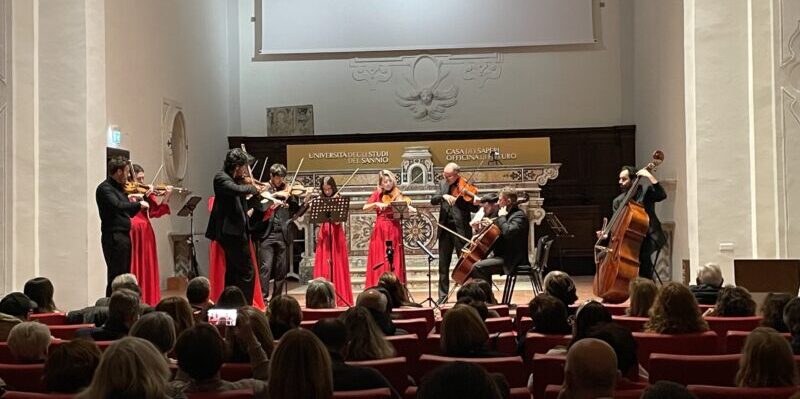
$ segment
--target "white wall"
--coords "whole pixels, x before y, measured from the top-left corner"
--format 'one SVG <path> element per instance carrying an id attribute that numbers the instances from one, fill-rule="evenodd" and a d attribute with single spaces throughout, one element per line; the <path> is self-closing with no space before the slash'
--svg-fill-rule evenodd
<path id="1" fill-rule="evenodd" d="M 452 73 L 444 82 L 459 86 L 458 103 L 447 111 L 445 119 L 439 122 L 414 120 L 409 111 L 397 105 L 395 92 L 406 87 L 402 68 L 395 68 L 391 80 L 371 90 L 367 84 L 353 80 L 350 64 L 354 57 L 365 57 L 365 54 L 344 54 L 341 59 L 317 59 L 313 57 L 277 62 L 251 62 L 254 52 L 254 25 L 250 20 L 254 13 L 253 0 L 241 0 L 239 4 L 239 42 L 241 131 L 243 135 L 262 136 L 266 130 L 266 107 L 275 106 L 313 104 L 315 113 L 316 134 L 471 129 L 496 129 L 617 125 L 632 121 L 622 117 L 631 113 L 623 108 L 623 87 L 627 85 L 622 76 L 622 60 L 621 33 L 628 30 L 629 21 L 621 19 L 621 0 L 604 1 L 605 7 L 599 8 L 602 40 L 597 46 L 554 47 L 532 52 L 505 53 L 500 64 L 503 70 L 499 79 L 487 81 L 482 89 L 475 80 L 465 81 L 460 74 L 464 64 L 446 66 Z"/>

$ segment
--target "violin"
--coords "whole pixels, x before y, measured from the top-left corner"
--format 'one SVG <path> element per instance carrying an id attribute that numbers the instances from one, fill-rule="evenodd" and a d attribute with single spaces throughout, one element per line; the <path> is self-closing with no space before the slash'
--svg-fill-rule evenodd
<path id="1" fill-rule="evenodd" d="M 465 201 L 469 202 L 473 202 L 477 195 L 478 189 L 467 181 L 460 177 L 457 185 L 453 186 L 451 189 L 450 195 L 457 198 L 462 197 Z"/>
<path id="2" fill-rule="evenodd" d="M 381 197 L 381 202 L 388 205 L 396 201 L 403 201 L 410 205 L 412 201 L 410 197 L 404 196 L 398 187 L 395 186 L 389 193 L 385 192 Z"/>
<path id="3" fill-rule="evenodd" d="M 125 185 L 124 189 L 126 194 L 131 195 L 145 195 L 148 191 L 152 191 L 156 196 L 162 196 L 166 194 L 168 186 L 166 184 L 150 185 L 145 184 L 134 181 L 128 181 Z M 188 189 L 180 187 L 172 187 L 172 191 L 180 193 L 189 193 L 192 192 Z"/>

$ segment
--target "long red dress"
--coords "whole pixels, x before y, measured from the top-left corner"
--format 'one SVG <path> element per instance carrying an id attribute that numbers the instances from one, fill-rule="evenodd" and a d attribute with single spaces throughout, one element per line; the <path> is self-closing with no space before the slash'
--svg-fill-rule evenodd
<path id="1" fill-rule="evenodd" d="M 150 205 L 150 209 L 143 209 L 132 218 L 130 231 L 131 245 L 131 268 L 130 272 L 136 276 L 142 293 L 142 301 L 154 307 L 160 300 L 160 283 L 158 257 L 154 232 L 149 218 L 157 218 L 170 213 L 169 205 L 163 203 L 159 204 L 156 195 L 152 193 L 144 198 Z"/>
<path id="2" fill-rule="evenodd" d="M 366 277 L 365 288 L 377 285 L 380 275 L 388 271 L 392 271 L 386 255 L 386 241 L 392 240 L 394 272 L 402 283 L 406 282 L 405 262 L 403 241 L 400 220 L 393 218 L 393 210 L 390 206 L 382 210 L 376 207 L 377 216 L 372 234 L 370 240 L 366 269 Z M 372 203 L 381 201 L 382 190 L 377 190 L 368 198 L 367 203 Z"/>
<path id="3" fill-rule="evenodd" d="M 332 282 L 338 295 L 337 300 L 337 306 L 353 306 L 353 299 L 349 266 L 348 252 L 343 227 L 338 223 L 328 223 L 320 224 L 316 242 L 315 261 L 313 273 L 315 278 L 322 277 Z M 329 261 L 331 258 L 333 262 L 333 278 L 329 275 L 331 271 Z"/>

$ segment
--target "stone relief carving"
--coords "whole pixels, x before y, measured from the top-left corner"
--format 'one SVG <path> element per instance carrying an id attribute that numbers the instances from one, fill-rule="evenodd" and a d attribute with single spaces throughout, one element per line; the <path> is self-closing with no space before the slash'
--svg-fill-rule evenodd
<path id="1" fill-rule="evenodd" d="M 403 107 L 408 108 L 415 119 L 429 119 L 435 121 L 443 119 L 445 111 L 456 104 L 459 88 L 453 85 L 441 87 L 443 82 L 451 72 L 442 70 L 442 63 L 430 56 L 421 56 L 416 59 L 411 69 L 411 76 L 404 76 L 405 81 L 411 86 L 406 88 L 402 92 L 396 91 L 397 102 Z"/>

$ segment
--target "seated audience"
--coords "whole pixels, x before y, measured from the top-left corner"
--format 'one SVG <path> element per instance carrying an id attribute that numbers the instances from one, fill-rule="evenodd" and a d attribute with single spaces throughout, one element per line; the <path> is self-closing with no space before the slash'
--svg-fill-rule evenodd
<path id="1" fill-rule="evenodd" d="M 571 334 L 572 329 L 567 320 L 567 312 L 566 307 L 563 302 L 552 296 L 547 294 L 539 294 L 532 299 L 529 304 L 530 313 L 533 325 L 529 331 L 544 334 L 549 334 L 564 335 Z"/>
<path id="2" fill-rule="evenodd" d="M 101 327 L 97 327 L 82 329 L 76 332 L 76 337 L 90 337 L 96 341 L 105 341 L 116 340 L 121 338 L 127 336 L 130 328 L 139 319 L 140 305 L 140 297 L 134 292 L 127 289 L 120 289 L 112 293 L 109 303 L 108 319 Z"/>
<path id="3" fill-rule="evenodd" d="M 14 326 L 11 330 L 8 337 L 8 348 L 17 363 L 30 364 L 44 363 L 48 355 L 48 351 L 51 341 L 50 331 L 46 325 L 36 322 L 23 322 Z"/>
<path id="4" fill-rule="evenodd" d="M 91 306 L 77 310 L 69 311 L 66 316 L 66 324 L 93 324 L 97 326 L 101 326 L 106 323 L 108 316 L 108 309 L 110 297 L 104 297 L 97 300 L 94 306 Z M 111 285 L 112 294 L 121 289 L 127 289 L 137 294 L 140 298 L 140 314 L 146 314 L 154 309 L 145 303 L 141 302 L 141 290 L 137 282 L 135 275 L 128 273 L 115 277 Z"/>
<path id="5" fill-rule="evenodd" d="M 657 287 L 653 281 L 645 278 L 638 277 L 631 281 L 629 285 L 630 301 L 629 306 L 625 312 L 626 315 L 636 317 L 649 317 L 649 311 L 655 300 L 658 291 Z"/>
<path id="6" fill-rule="evenodd" d="M 194 324 L 194 318 L 191 307 L 188 301 L 182 297 L 176 296 L 163 298 L 156 306 L 154 310 L 164 312 L 171 316 L 175 324 L 175 331 L 177 335 Z"/>
<path id="7" fill-rule="evenodd" d="M 748 290 L 743 287 L 738 287 L 729 285 L 720 289 L 715 306 L 707 311 L 705 315 L 709 316 L 724 317 L 740 317 L 755 316 L 756 304 Z"/>
<path id="8" fill-rule="evenodd" d="M 224 289 L 214 307 L 220 309 L 237 309 L 242 307 L 252 305 L 247 302 L 243 292 L 239 287 L 233 286 L 226 286 Z"/>
<path id="9" fill-rule="evenodd" d="M 576 287 L 574 282 L 570 276 L 566 273 L 561 271 L 550 271 L 545 277 L 543 284 L 544 292 L 562 301 L 567 308 L 568 313 L 571 317 L 576 311 L 569 307 L 577 301 Z"/>
<path id="10" fill-rule="evenodd" d="M 487 347 L 489 336 L 487 328 L 475 309 L 466 305 L 457 305 L 447 312 L 446 311 L 441 327 L 441 335 L 440 344 L 443 355 L 453 357 L 477 358 L 482 357 L 501 357 L 507 355 L 497 352 L 489 351 Z"/>
<path id="11" fill-rule="evenodd" d="M 111 345 L 105 351 L 97 367 L 90 385 L 83 391 L 77 395 L 75 399 L 143 398 L 150 399 L 173 397 L 169 393 L 168 384 L 171 374 L 165 359 L 150 342 L 140 338 L 132 337 L 124 337 Z M 112 306 L 114 297 L 112 293 Z"/>
<path id="12" fill-rule="evenodd" d="M 397 277 L 393 272 L 384 272 L 380 277 L 378 283 L 378 287 L 384 288 L 388 293 L 388 298 L 391 309 L 406 307 L 422 307 L 421 305 L 411 301 L 409 293 L 406 287 Z"/>
<path id="13" fill-rule="evenodd" d="M 460 287 L 456 294 L 457 303 L 466 298 L 472 299 L 472 303 L 483 304 L 482 308 L 486 308 L 485 315 L 478 309 L 481 314 L 482 319 L 500 317 L 498 313 L 494 310 L 489 310 L 486 304 L 487 300 L 485 292 L 477 282 L 478 280 L 485 281 L 481 279 L 476 279 L 469 282 Z M 470 304 L 471 303 L 461 301 L 460 303 Z"/>
<path id="14" fill-rule="evenodd" d="M 333 387 L 334 391 L 362 390 L 380 388 L 391 388 L 394 397 L 400 397 L 385 377 L 373 368 L 353 366 L 345 363 L 345 354 L 348 348 L 347 329 L 344 322 L 339 319 L 321 319 L 315 323 L 311 330 L 320 340 L 327 349 L 331 359 L 332 365 Z"/>
<path id="15" fill-rule="evenodd" d="M 220 370 L 225 359 L 225 344 L 222 337 L 216 328 L 206 323 L 199 323 L 182 332 L 178 338 L 175 348 L 179 371 L 174 381 L 170 382 L 170 386 L 174 392 L 186 393 L 207 392 L 218 392 L 242 389 L 252 389 L 256 398 L 267 398 L 267 381 L 270 370 L 269 361 L 264 349 L 259 343 L 246 316 L 240 315 L 237 319 L 237 324 L 232 331 L 241 341 L 245 342 L 250 359 L 254 378 L 232 382 L 220 379 Z"/>
<path id="16" fill-rule="evenodd" d="M 617 366 L 617 359 L 612 347 L 605 342 L 592 338 L 585 338 L 572 345 L 567 353 L 564 369 L 564 381 L 558 398 L 563 399 L 606 398 L 613 397 L 619 373 Z"/>
<path id="17" fill-rule="evenodd" d="M 132 291 L 136 293 L 141 296 L 141 289 L 138 283 L 138 279 L 134 274 L 130 273 L 126 273 L 117 276 L 112 280 L 111 291 L 112 294 L 116 291 L 120 289 L 127 289 Z M 95 306 L 99 306 L 108 307 L 109 305 L 110 297 L 106 297 L 100 298 L 96 301 Z"/>
<path id="18" fill-rule="evenodd" d="M 689 391 L 686 386 L 674 382 L 662 380 L 648 386 L 644 391 L 640 399 L 697 399 L 696 396 Z"/>
<path id="19" fill-rule="evenodd" d="M 305 297 L 305 307 L 311 309 L 323 309 L 336 308 L 335 290 L 333 284 L 323 278 L 318 278 L 309 281 Z"/>
<path id="20" fill-rule="evenodd" d="M 612 317 L 609 311 L 601 303 L 594 300 L 589 300 L 581 305 L 576 311 L 575 320 L 573 324 L 572 339 L 570 346 L 582 339 L 587 337 L 591 329 L 603 323 L 608 323 L 612 321 Z"/>
<path id="21" fill-rule="evenodd" d="M 369 311 L 363 306 L 355 306 L 344 312 L 340 318 L 345 324 L 347 331 L 347 336 L 348 342 L 346 355 L 346 360 L 351 361 L 376 360 L 390 358 L 395 356 L 395 351 L 393 346 L 389 343 L 381 332 L 371 316 Z"/>
<path id="22" fill-rule="evenodd" d="M 696 285 L 690 286 L 689 288 L 699 304 L 708 305 L 714 305 L 717 301 L 718 292 L 722 287 L 723 279 L 720 267 L 714 263 L 705 263 L 698 271 L 696 279 Z"/>
<path id="23" fill-rule="evenodd" d="M 640 376 L 647 373 L 639 367 L 638 356 L 638 345 L 630 330 L 618 324 L 613 323 L 603 323 L 594 327 L 589 331 L 588 338 L 595 338 L 605 342 L 611 346 L 615 353 L 617 358 L 617 368 L 620 373 L 620 378 L 617 383 L 617 389 L 634 389 L 641 388 L 647 385 L 646 383 L 640 383 Z"/>
<path id="24" fill-rule="evenodd" d="M 16 325 L 29 319 L 29 317 L 38 306 L 35 302 L 30 300 L 26 295 L 20 292 L 12 292 L 5 296 L 0 302 L 0 341 L 7 341 L 10 330 Z"/>
<path id="25" fill-rule="evenodd" d="M 786 304 L 792 299 L 791 295 L 784 293 L 768 293 L 763 302 L 760 312 L 763 318 L 761 324 L 763 327 L 770 327 L 782 333 L 786 333 L 789 332 L 788 328 L 783 319 L 783 314 Z"/>
<path id="26" fill-rule="evenodd" d="M 53 299 L 54 293 L 54 288 L 52 282 L 48 279 L 44 277 L 37 277 L 29 280 L 25 283 L 23 293 L 38 305 L 34 312 L 35 313 L 52 313 L 58 311 Z"/>
<path id="27" fill-rule="evenodd" d="M 498 303 L 496 298 L 492 289 L 492 285 L 490 282 L 483 279 L 475 279 L 471 281 L 478 285 L 484 292 L 486 299 L 486 303 L 491 306 L 492 305 L 497 305 Z"/>
<path id="28" fill-rule="evenodd" d="M 388 296 L 382 288 L 369 288 L 358 295 L 356 302 L 356 306 L 361 306 L 367 309 L 372 316 L 372 318 L 384 335 L 390 336 L 395 335 L 404 335 L 409 333 L 404 330 L 396 328 L 393 323 L 391 317 L 391 309 L 388 300 Z"/>
<path id="29" fill-rule="evenodd" d="M 214 302 L 210 300 L 210 282 L 207 277 L 199 276 L 189 281 L 186 291 L 186 297 L 192 308 L 193 316 L 196 322 L 200 322 L 207 321 L 207 310 L 213 306 L 214 306 Z"/>
<path id="30" fill-rule="evenodd" d="M 790 347 L 785 338 L 773 329 L 766 327 L 760 327 L 753 330 L 748 336 L 745 342 L 739 364 L 739 369 L 736 376 L 736 385 L 740 387 L 775 387 L 794 386 L 799 384 L 797 367 Z"/>
<path id="31" fill-rule="evenodd" d="M 675 282 L 667 282 L 659 291 L 650 312 L 650 320 L 644 325 L 645 331 L 666 334 L 682 334 L 703 332 L 708 330 L 708 324 L 702 317 L 696 299 L 685 285 Z"/>
<path id="32" fill-rule="evenodd" d="M 268 308 L 268 313 L 269 327 L 275 340 L 279 340 L 287 331 L 299 328 L 302 320 L 302 313 L 298 301 L 293 297 L 286 295 L 280 295 L 270 300 Z"/>
<path id="33" fill-rule="evenodd" d="M 239 309 L 239 317 L 246 317 L 250 327 L 255 336 L 257 341 L 261 346 L 269 358 L 274 349 L 274 340 L 266 314 L 251 306 L 246 306 Z M 226 335 L 226 343 L 228 344 L 229 352 L 228 362 L 245 363 L 251 362 L 247 345 L 249 342 L 241 340 L 237 334 Z"/>
<path id="34" fill-rule="evenodd" d="M 783 313 L 783 319 L 792 337 L 791 344 L 792 350 L 795 355 L 800 355 L 800 297 L 794 297 L 785 305 Z"/>
<path id="35" fill-rule="evenodd" d="M 93 375 L 101 359 L 102 353 L 94 341 L 82 339 L 77 339 L 56 345 L 45 362 L 43 380 L 48 392 L 59 393 L 76 393 L 87 387 L 90 383 Z"/>
<path id="36" fill-rule="evenodd" d="M 464 305 L 469 306 L 475 309 L 480 317 L 482 322 L 485 322 L 486 319 L 492 317 L 488 308 L 485 302 L 476 300 L 471 297 L 467 296 L 463 296 L 456 301 L 456 305 Z M 498 313 L 493 311 L 495 315 Z"/>
<path id="37" fill-rule="evenodd" d="M 331 360 L 327 350 L 317 337 L 309 331 L 302 329 L 295 329 L 286 333 L 274 352 L 270 370 L 269 397 L 275 399 L 331 398 L 333 393 L 332 371 Z"/>
<path id="38" fill-rule="evenodd" d="M 150 342 L 166 357 L 173 350 L 176 340 L 176 333 L 174 321 L 170 315 L 161 311 L 154 311 L 140 317 L 133 325 L 130 330 L 130 336 L 142 338 Z"/>
<path id="39" fill-rule="evenodd" d="M 480 366 L 463 362 L 452 362 L 435 369 L 423 378 L 415 399 L 499 399 L 509 396 L 509 392 L 501 393 L 496 380 Z M 506 389 L 508 384 L 504 384 Z"/>

